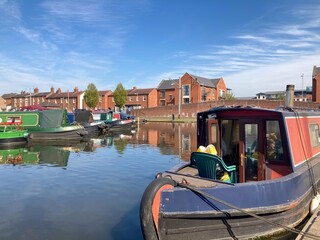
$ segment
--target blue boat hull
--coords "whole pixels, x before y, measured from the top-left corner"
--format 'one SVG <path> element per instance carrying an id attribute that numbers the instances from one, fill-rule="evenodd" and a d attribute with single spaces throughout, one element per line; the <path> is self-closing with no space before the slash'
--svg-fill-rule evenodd
<path id="1" fill-rule="evenodd" d="M 253 217 L 244 212 L 225 205 L 206 196 L 209 195 L 222 200 L 243 210 L 260 216 L 274 223 L 291 227 L 295 227 L 305 219 L 309 212 L 310 203 L 314 195 L 310 182 L 311 182 L 308 166 L 306 164 L 301 166 L 295 172 L 279 179 L 259 182 L 232 184 L 218 183 L 217 181 L 216 186 L 207 188 L 195 188 L 206 195 L 199 194 L 187 188 L 177 186 L 167 190 L 162 190 L 160 196 L 160 207 L 157 220 L 151 215 L 146 213 L 151 212 L 153 202 L 147 199 L 154 199 L 157 191 L 164 185 L 168 185 L 168 178 L 161 178 L 166 180 L 156 179 L 146 190 L 141 203 L 140 216 L 142 229 L 145 239 L 153 239 L 153 235 L 159 235 L 159 239 L 231 239 L 235 237 L 243 239 L 269 235 L 284 231 L 284 229 Z M 320 158 L 315 158 L 311 161 L 313 166 L 312 170 L 319 190 L 320 168 Z M 176 184 L 172 179 L 171 186 Z M 176 172 L 180 169 L 175 169 L 171 172 Z M 170 177 L 174 180 L 174 174 Z"/>

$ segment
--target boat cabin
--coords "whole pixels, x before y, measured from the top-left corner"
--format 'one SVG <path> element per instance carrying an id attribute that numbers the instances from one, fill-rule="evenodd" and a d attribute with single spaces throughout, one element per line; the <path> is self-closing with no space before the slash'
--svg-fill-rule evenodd
<path id="1" fill-rule="evenodd" d="M 288 139 L 287 125 L 285 119 L 286 114 L 282 111 L 277 111 L 264 109 L 240 108 L 218 108 L 197 114 L 198 126 L 197 138 L 198 146 L 202 145 L 206 146 L 210 144 L 214 145 L 217 150 L 217 154 L 227 166 L 236 166 L 236 182 L 260 181 L 264 180 L 275 179 L 289 174 L 293 172 L 292 162 L 290 158 L 291 154 Z"/>

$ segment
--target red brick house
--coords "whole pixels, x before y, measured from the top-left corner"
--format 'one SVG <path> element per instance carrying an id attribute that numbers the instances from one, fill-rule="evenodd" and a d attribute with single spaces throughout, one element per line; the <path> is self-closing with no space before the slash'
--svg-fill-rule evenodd
<path id="1" fill-rule="evenodd" d="M 83 101 L 84 91 L 80 91 L 79 92 L 78 87 L 75 87 L 73 92 L 62 92 L 60 88 L 59 87 L 57 91 L 46 98 L 46 102 L 51 104 L 55 104 L 59 106 L 59 108 L 66 109 L 69 111 L 73 111 L 76 109 L 83 109 Z M 50 89 L 53 90 L 53 88 Z"/>
<path id="2" fill-rule="evenodd" d="M 179 94 L 180 96 L 181 104 L 204 102 L 217 100 L 225 98 L 227 91 L 227 89 L 223 78 L 210 79 L 189 74 L 185 73 L 180 79 L 168 80 L 162 80 L 158 86 L 157 90 L 158 92 L 158 106 L 179 105 Z M 178 93 L 180 89 L 180 94 Z"/>
<path id="3" fill-rule="evenodd" d="M 125 104 L 125 109 L 130 111 L 131 109 L 135 109 L 148 108 L 157 107 L 157 92 L 156 88 L 149 88 L 139 89 L 135 87 L 132 88 L 134 89 L 127 90 L 127 100 Z M 108 105 L 111 109 L 115 109 L 114 95 L 112 94 L 108 96 Z"/>
<path id="4" fill-rule="evenodd" d="M 16 95 L 12 97 L 12 107 L 18 109 L 22 107 L 31 105 L 30 103 L 31 101 L 32 93 L 27 92 L 23 91 L 19 94 L 16 94 Z"/>
<path id="5" fill-rule="evenodd" d="M 313 66 L 312 81 L 312 101 L 315 102 L 319 103 L 320 101 L 320 67 Z"/>
<path id="6" fill-rule="evenodd" d="M 0 96 L 0 109 L 5 110 L 6 110 L 6 100 Z"/>
<path id="7" fill-rule="evenodd" d="M 36 88 L 34 88 L 34 92 L 31 96 L 30 101 L 31 99 L 31 103 L 28 105 L 40 105 L 46 101 L 47 97 L 48 97 L 53 94 L 54 94 L 54 89 L 55 88 L 51 87 L 51 91 L 49 92 L 39 92 L 39 90 L 36 86 Z"/>
<path id="8" fill-rule="evenodd" d="M 179 85 L 179 79 L 175 79 L 171 80 L 172 79 L 168 80 L 162 80 L 158 86 L 157 89 L 158 101 L 157 106 L 168 106 L 178 104 L 178 103 L 176 100 L 179 98 L 175 97 L 178 85 Z"/>
<path id="9" fill-rule="evenodd" d="M 13 106 L 13 97 L 17 95 L 17 93 L 9 93 L 7 94 L 3 94 L 2 97 L 4 99 L 6 107 L 6 109 L 11 109 Z"/>

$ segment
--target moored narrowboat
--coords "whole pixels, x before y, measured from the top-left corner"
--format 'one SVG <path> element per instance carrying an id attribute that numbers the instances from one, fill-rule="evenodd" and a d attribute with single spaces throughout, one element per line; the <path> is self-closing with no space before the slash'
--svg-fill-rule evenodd
<path id="1" fill-rule="evenodd" d="M 104 121 L 94 121 L 93 115 L 91 111 L 83 109 L 76 109 L 74 112 L 74 123 L 70 123 L 73 124 L 79 124 L 83 126 L 90 136 L 91 135 L 98 134 L 101 132 L 99 126 Z"/>
<path id="2" fill-rule="evenodd" d="M 295 231 L 294 227 L 298 226 L 309 214 L 316 210 L 319 205 L 320 198 L 318 193 L 320 181 L 320 111 L 296 109 L 288 103 L 284 107 L 274 110 L 251 107 L 219 107 L 197 114 L 197 146 L 209 146 L 215 149 L 214 154 L 206 152 L 195 152 L 191 154 L 189 162 L 183 163 L 167 172 L 157 174 L 156 178 L 146 189 L 141 200 L 140 211 L 141 228 L 145 239 L 246 239 L 272 235 L 286 230 Z"/>
<path id="3" fill-rule="evenodd" d="M 2 121 L 2 119 L 0 119 L 0 147 L 4 148 L 9 147 L 21 146 L 26 144 L 27 140 L 28 134 L 27 130 L 21 128 L 22 123 L 21 119 L 11 118 L 7 118 L 6 121 Z"/>
<path id="4" fill-rule="evenodd" d="M 61 140 L 80 140 L 84 138 L 87 134 L 83 126 L 77 125 L 71 126 L 68 118 L 66 110 L 60 109 L 54 110 L 32 111 L 3 112 L 0 112 L 0 121 L 5 122 L 9 119 L 21 119 L 22 122 L 20 126 L 28 131 L 28 141 L 47 141 L 54 140 L 52 141 Z"/>

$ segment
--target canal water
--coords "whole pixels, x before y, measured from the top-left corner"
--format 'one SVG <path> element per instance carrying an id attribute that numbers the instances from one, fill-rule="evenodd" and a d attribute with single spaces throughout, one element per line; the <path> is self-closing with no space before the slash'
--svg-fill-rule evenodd
<path id="1" fill-rule="evenodd" d="M 129 132 L 123 134 L 99 136 L 93 138 L 86 142 L 73 144 L 68 143 L 40 144 L 30 144 L 24 148 L 0 150 L 0 239 L 30 240 L 57 239 L 79 240 L 90 239 L 142 239 L 139 221 L 139 206 L 142 195 L 148 184 L 153 180 L 156 173 L 167 169 L 188 159 L 190 152 L 196 149 L 196 137 L 195 124 L 175 124 L 147 123 L 140 125 L 133 134 Z"/>
<path id="2" fill-rule="evenodd" d="M 134 133 L 129 132 L 115 135 L 96 136 L 85 142 L 79 143 L 29 144 L 24 148 L 0 150 L 0 239 L 31 240 L 49 240 L 53 239 L 84 240 L 92 239 L 96 240 L 105 239 L 117 240 L 128 239 L 142 239 L 139 220 L 139 210 L 140 200 L 146 187 L 154 178 L 157 172 L 164 171 L 184 161 L 188 161 L 191 152 L 196 150 L 196 123 L 173 124 L 169 123 L 151 123 L 140 124 Z"/>

